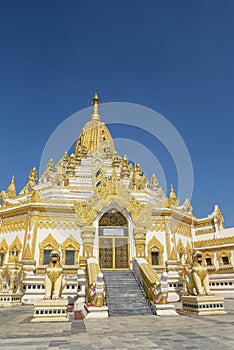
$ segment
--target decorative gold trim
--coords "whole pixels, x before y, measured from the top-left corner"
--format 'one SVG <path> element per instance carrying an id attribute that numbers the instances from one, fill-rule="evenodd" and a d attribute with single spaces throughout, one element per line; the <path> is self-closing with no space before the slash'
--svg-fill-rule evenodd
<path id="1" fill-rule="evenodd" d="M 158 219 L 156 220 L 155 220 L 154 224 L 150 227 L 150 231 L 164 231 L 165 229 L 165 220 L 163 219 Z"/>
<path id="2" fill-rule="evenodd" d="M 196 220 L 194 222 L 194 228 L 201 228 L 209 226 L 213 226 L 212 221 L 212 219 L 210 218 L 204 218 L 206 219 L 202 219 Z"/>
<path id="3" fill-rule="evenodd" d="M 194 243 L 194 248 L 209 247 L 209 248 L 213 246 L 220 245 L 229 244 L 233 244 L 234 242 L 234 236 L 230 236 L 232 237 L 227 237 L 214 239 L 206 240 L 195 242 Z"/>
<path id="4" fill-rule="evenodd" d="M 200 235 L 213 233 L 215 232 L 215 228 L 213 226 L 212 228 L 206 229 L 201 229 L 200 231 L 200 229 L 195 232 L 195 235 L 198 236 Z"/>
<path id="5" fill-rule="evenodd" d="M 6 220 L 4 219 L 0 228 L 0 233 L 4 233 L 15 232 L 23 231 L 25 228 L 25 221 L 19 220 L 18 220 L 15 218 L 11 218 L 11 220 Z"/>

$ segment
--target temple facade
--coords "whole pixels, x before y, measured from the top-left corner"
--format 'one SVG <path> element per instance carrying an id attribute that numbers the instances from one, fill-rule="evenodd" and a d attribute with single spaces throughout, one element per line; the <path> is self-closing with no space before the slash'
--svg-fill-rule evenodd
<path id="1" fill-rule="evenodd" d="M 99 114 L 99 101 L 96 94 L 93 101 L 93 110 L 89 120 L 83 128 L 77 140 L 72 154 L 65 153 L 56 165 L 50 159 L 45 171 L 39 179 L 35 167 L 30 171 L 27 182 L 23 189 L 17 193 L 13 177 L 7 189 L 1 192 L 0 219 L 0 268 L 11 262 L 21 264 L 24 272 L 23 279 L 23 302 L 29 303 L 43 295 L 44 291 L 43 280 L 46 267 L 49 262 L 51 250 L 56 250 L 60 252 L 64 275 L 67 282 L 64 295 L 70 298 L 82 297 L 85 292 L 82 288 L 86 283 L 87 258 L 96 257 L 102 270 L 131 269 L 134 258 L 145 258 L 159 275 L 164 271 L 168 272 L 171 295 L 178 296 L 183 288 L 183 279 L 182 266 L 191 264 L 192 255 L 195 250 L 203 251 L 203 259 L 210 275 L 211 290 L 229 297 L 233 296 L 234 286 L 234 228 L 224 229 L 224 219 L 217 204 L 210 216 L 203 218 L 196 217 L 189 199 L 180 204 L 172 185 L 168 197 L 162 190 L 155 175 L 148 179 L 144 174 L 139 164 L 131 164 L 126 154 L 123 158 L 116 151 L 111 134 Z"/>

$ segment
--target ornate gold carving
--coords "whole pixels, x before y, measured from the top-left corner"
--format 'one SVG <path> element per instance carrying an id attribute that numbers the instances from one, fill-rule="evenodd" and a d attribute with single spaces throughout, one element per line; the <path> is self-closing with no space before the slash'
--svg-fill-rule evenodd
<path id="1" fill-rule="evenodd" d="M 119 180 L 116 172 L 114 168 L 113 167 L 112 175 L 108 177 L 104 177 L 106 176 L 101 172 L 97 178 L 96 177 L 97 183 L 96 188 L 98 196 L 109 202 L 113 200 L 117 197 L 117 184 Z"/>
<path id="2" fill-rule="evenodd" d="M 191 237 L 192 236 L 191 231 L 191 226 L 187 224 L 181 222 L 177 220 L 173 219 L 174 220 L 170 221 L 170 227 L 174 234 L 175 233 L 180 234 L 187 237 Z"/>
<path id="3" fill-rule="evenodd" d="M 135 199 L 133 196 L 130 202 L 126 208 L 128 212 L 130 212 L 134 221 L 138 218 L 142 211 L 145 207 L 145 204 L 143 204 Z"/>
<path id="4" fill-rule="evenodd" d="M 99 221 L 99 226 L 119 226 L 123 227 L 128 225 L 128 224 L 127 220 L 123 214 L 118 211 L 114 211 L 114 213 L 111 209 L 110 211 L 103 214 Z"/>
<path id="5" fill-rule="evenodd" d="M 43 261 L 44 251 L 45 249 L 52 250 L 58 250 L 59 246 L 58 242 L 56 240 L 52 235 L 51 232 L 39 245 L 40 252 L 39 263 L 41 265 L 43 265 Z"/>
<path id="6" fill-rule="evenodd" d="M 154 224 L 150 227 L 150 231 L 164 231 L 165 229 L 165 220 L 163 219 L 158 219 L 156 220 L 155 220 Z"/>
<path id="7" fill-rule="evenodd" d="M 77 220 L 79 225 L 91 225 L 95 219 L 97 214 L 97 211 L 90 206 L 87 202 L 74 202 L 74 207 L 76 215 Z"/>
<path id="8" fill-rule="evenodd" d="M 147 245 L 148 257 L 149 261 L 151 264 L 152 266 L 152 259 L 151 252 L 158 252 L 159 254 L 159 265 L 163 265 L 164 263 L 163 255 L 164 249 L 164 247 L 162 243 L 161 243 L 154 235 L 150 241 L 149 241 Z"/>
<path id="9" fill-rule="evenodd" d="M 61 247 L 62 253 L 62 263 L 64 266 L 65 262 L 65 258 L 66 250 L 73 250 L 75 251 L 75 255 L 74 264 L 77 265 L 78 265 L 78 257 L 80 248 L 80 244 L 76 241 L 72 235 L 71 235 L 62 243 Z"/>
<path id="10" fill-rule="evenodd" d="M 196 237 L 197 236 L 205 234 L 213 233 L 215 232 L 215 228 L 213 226 L 212 228 L 206 229 L 197 230 L 195 233 Z"/>
<path id="11" fill-rule="evenodd" d="M 234 244 L 234 236 L 230 236 L 232 237 L 227 237 L 214 239 L 206 240 L 195 242 L 194 243 L 194 248 L 209 247 L 217 246 L 219 245 L 230 244 Z"/>

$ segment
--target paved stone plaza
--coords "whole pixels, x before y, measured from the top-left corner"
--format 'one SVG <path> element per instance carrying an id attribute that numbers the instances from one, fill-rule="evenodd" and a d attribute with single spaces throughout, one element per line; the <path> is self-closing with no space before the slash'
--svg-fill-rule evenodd
<path id="1" fill-rule="evenodd" d="M 222 349 L 229 350 L 234 349 L 234 300 L 226 300 L 224 304 L 229 314 L 216 316 L 192 316 L 184 315 L 176 317 L 165 317 L 161 318 L 156 316 L 126 317 L 118 317 L 99 320 L 72 320 L 72 316 L 70 322 L 53 323 L 31 323 L 33 308 L 28 306 L 0 309 L 0 349 L 68 349 L 81 350 L 104 349 L 158 349 L 156 350 L 169 349 L 178 350 L 185 349 L 194 350 L 209 349 L 218 350 Z M 178 309 L 181 304 L 177 304 Z"/>

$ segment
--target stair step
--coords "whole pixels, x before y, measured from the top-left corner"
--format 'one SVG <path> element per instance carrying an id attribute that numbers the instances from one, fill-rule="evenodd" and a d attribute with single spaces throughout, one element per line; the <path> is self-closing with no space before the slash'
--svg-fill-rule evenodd
<path id="1" fill-rule="evenodd" d="M 132 271 L 128 270 L 117 270 L 107 271 L 103 271 L 106 285 L 107 297 L 107 304 L 109 308 L 109 314 L 111 317 L 124 316 L 151 315 L 153 314 L 148 303 L 145 297 L 144 292 L 137 282 L 134 275 Z"/>

